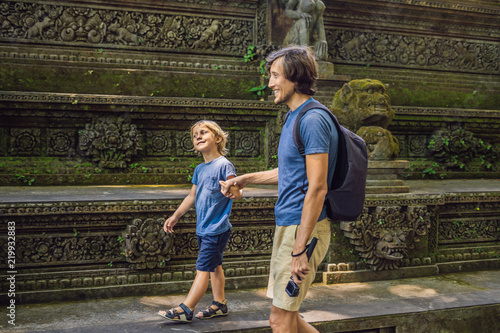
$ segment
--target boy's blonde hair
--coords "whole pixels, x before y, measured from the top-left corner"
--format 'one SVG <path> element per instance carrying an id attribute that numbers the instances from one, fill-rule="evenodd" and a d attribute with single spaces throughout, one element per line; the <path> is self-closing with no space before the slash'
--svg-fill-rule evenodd
<path id="1" fill-rule="evenodd" d="M 201 120 L 192 125 L 191 128 L 191 140 L 193 136 L 193 131 L 195 127 L 200 126 L 205 126 L 213 133 L 216 138 L 220 138 L 221 139 L 219 143 L 217 145 L 218 152 L 223 156 L 224 156 L 228 153 L 228 149 L 226 147 L 227 142 L 228 138 L 228 133 L 224 132 L 221 128 L 216 122 L 209 120 Z"/>

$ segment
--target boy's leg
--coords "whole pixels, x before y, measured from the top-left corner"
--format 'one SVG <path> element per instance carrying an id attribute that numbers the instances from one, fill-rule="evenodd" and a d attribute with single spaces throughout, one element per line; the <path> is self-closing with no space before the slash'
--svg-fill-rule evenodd
<path id="1" fill-rule="evenodd" d="M 227 308 L 225 298 L 225 275 L 222 267 L 223 259 L 223 254 L 230 237 L 231 231 L 230 229 L 225 232 L 214 237 L 212 263 L 216 264 L 210 268 L 214 267 L 216 268 L 210 274 L 213 297 L 215 303 L 212 304 L 204 310 L 199 312 L 196 316 L 201 319 L 204 319 L 227 314 Z"/>
<path id="2" fill-rule="evenodd" d="M 225 300 L 225 276 L 222 267 L 222 265 L 219 265 L 213 273 L 210 273 L 212 291 L 214 300 L 221 303 Z"/>
<path id="3" fill-rule="evenodd" d="M 225 302 L 225 278 L 223 270 L 221 265 L 219 265 L 214 272 L 210 272 L 210 279 L 214 301 L 221 303 Z M 203 311 L 201 311 L 195 316 L 199 317 L 203 317 Z M 214 310 L 218 310 L 216 306 L 212 304 L 211 306 Z"/>
<path id="4" fill-rule="evenodd" d="M 193 309 L 200 300 L 201 300 L 202 296 L 207 292 L 210 275 L 210 272 L 201 271 L 197 271 L 196 277 L 190 290 L 184 302 L 184 304 Z"/>
<path id="5" fill-rule="evenodd" d="M 208 288 L 208 284 L 210 275 L 210 272 L 197 271 L 196 277 L 186 298 L 183 303 L 188 307 L 193 310 L 196 305 L 200 300 L 205 293 Z M 178 312 L 182 313 L 184 310 L 180 306 L 173 308 Z M 160 311 L 159 314 L 164 315 L 166 314 L 166 311 Z"/>

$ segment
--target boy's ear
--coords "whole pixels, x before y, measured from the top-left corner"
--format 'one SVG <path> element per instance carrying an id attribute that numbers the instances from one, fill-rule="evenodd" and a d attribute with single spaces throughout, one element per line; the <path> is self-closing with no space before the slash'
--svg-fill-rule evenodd
<path id="1" fill-rule="evenodd" d="M 219 136 L 216 137 L 216 142 L 217 144 L 221 142 L 222 140 L 223 139 Z"/>

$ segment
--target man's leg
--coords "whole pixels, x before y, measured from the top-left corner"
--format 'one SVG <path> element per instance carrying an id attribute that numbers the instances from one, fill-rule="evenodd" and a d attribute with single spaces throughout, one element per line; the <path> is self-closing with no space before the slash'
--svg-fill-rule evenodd
<path id="1" fill-rule="evenodd" d="M 269 320 L 270 321 L 270 325 L 274 333 L 298 333 L 297 321 L 298 323 L 297 317 L 299 317 L 298 311 L 289 311 L 278 308 L 273 305 L 271 309 L 271 312 Z"/>
<path id="2" fill-rule="evenodd" d="M 298 311 L 289 311 L 285 310 L 272 306 L 270 318 L 270 323 L 273 333 L 289 332 L 294 333 L 317 333 L 318 331 L 311 325 L 307 322 L 301 318 Z"/>

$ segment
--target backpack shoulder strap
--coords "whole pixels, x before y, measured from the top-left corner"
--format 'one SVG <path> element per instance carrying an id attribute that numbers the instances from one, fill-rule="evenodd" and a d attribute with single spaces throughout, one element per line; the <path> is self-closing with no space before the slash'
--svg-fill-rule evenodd
<path id="1" fill-rule="evenodd" d="M 307 104 L 299 113 L 294 124 L 293 133 L 294 142 L 300 153 L 303 157 L 305 154 L 305 148 L 302 139 L 300 135 L 300 120 L 309 110 L 314 109 L 320 109 L 325 111 L 329 114 L 332 119 L 335 126 L 338 132 L 340 132 L 339 124 L 336 118 L 330 110 L 325 106 L 319 102 L 314 101 Z"/>

